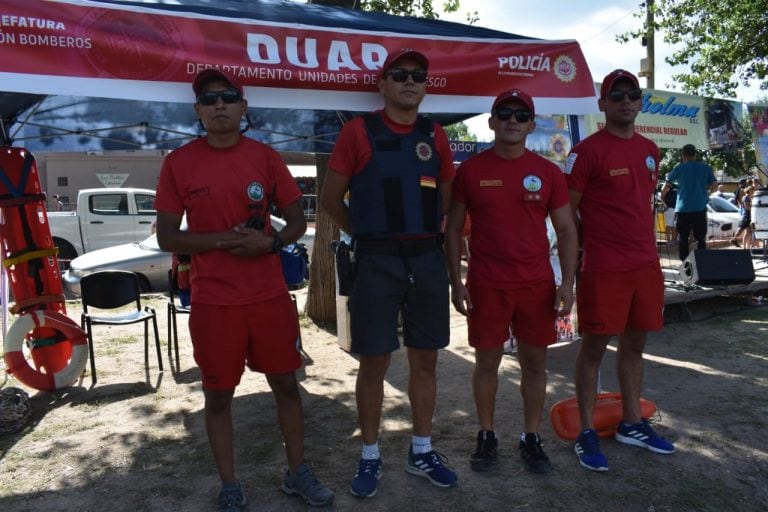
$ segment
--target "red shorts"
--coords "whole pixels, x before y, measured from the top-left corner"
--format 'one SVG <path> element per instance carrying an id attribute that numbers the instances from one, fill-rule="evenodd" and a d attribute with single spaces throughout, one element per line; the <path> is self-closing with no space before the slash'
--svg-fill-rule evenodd
<path id="1" fill-rule="evenodd" d="M 641 269 L 623 272 L 582 272 L 577 288 L 577 308 L 580 330 L 587 333 L 603 335 L 617 335 L 629 328 L 640 331 L 657 331 L 663 329 L 664 285 L 663 274 L 659 263 L 655 263 Z"/>
<path id="2" fill-rule="evenodd" d="M 194 352 L 194 358 L 201 371 L 203 388 L 217 390 L 234 389 L 239 383 L 246 364 L 250 369 L 267 374 L 278 374 L 292 372 L 301 367 L 301 359 L 297 346 L 299 329 L 296 309 L 288 293 L 266 301 L 242 306 L 218 306 L 194 303 L 190 316 L 189 326 Z"/>
<path id="3" fill-rule="evenodd" d="M 547 281 L 533 284 L 527 287 L 512 290 L 488 288 L 471 285 L 469 291 L 473 307 L 468 312 L 468 331 L 469 345 L 477 349 L 489 349 L 501 346 L 510 337 L 510 329 L 518 342 L 543 347 L 553 344 L 556 340 L 556 332 L 555 328 L 556 312 L 554 305 L 556 288 L 554 282 Z"/>

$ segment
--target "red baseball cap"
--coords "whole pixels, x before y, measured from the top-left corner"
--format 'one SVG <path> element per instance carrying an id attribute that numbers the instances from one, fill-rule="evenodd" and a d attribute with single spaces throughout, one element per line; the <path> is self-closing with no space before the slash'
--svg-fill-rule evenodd
<path id="1" fill-rule="evenodd" d="M 640 88 L 638 79 L 635 75 L 628 71 L 621 69 L 616 69 L 605 76 L 602 82 L 601 89 L 601 98 L 605 98 L 608 93 L 612 90 L 615 83 L 620 80 L 627 80 L 631 82 L 635 88 Z"/>
<path id="2" fill-rule="evenodd" d="M 228 83 L 231 87 L 235 89 L 243 96 L 243 87 L 234 78 L 227 73 L 219 69 L 211 68 L 200 71 L 195 77 L 192 86 L 194 92 L 197 96 L 201 93 L 204 86 L 213 81 L 222 81 Z"/>
<path id="3" fill-rule="evenodd" d="M 531 112 L 531 113 L 535 115 L 534 102 L 530 95 L 519 89 L 514 88 L 501 93 L 496 97 L 491 110 L 493 112 L 501 105 L 505 102 L 511 99 L 517 99 L 526 105 Z"/>
<path id="4" fill-rule="evenodd" d="M 426 56 L 420 52 L 409 48 L 405 48 L 393 53 L 389 53 L 380 71 L 380 75 L 382 76 L 398 61 L 402 59 L 411 59 L 417 62 L 426 70 L 428 70 L 429 62 Z"/>

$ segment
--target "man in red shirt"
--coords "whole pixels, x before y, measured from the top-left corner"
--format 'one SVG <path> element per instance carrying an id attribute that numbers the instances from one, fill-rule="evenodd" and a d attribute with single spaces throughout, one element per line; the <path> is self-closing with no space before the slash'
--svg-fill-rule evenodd
<path id="1" fill-rule="evenodd" d="M 378 440 L 383 398 L 383 382 L 393 351 L 399 349 L 398 318 L 403 320 L 403 343 L 407 348 L 409 367 L 409 393 L 413 422 L 413 436 L 406 463 L 406 471 L 424 477 L 439 487 L 451 487 L 457 484 L 456 474 L 444 465 L 444 457 L 431 448 L 431 430 L 436 398 L 436 367 L 438 350 L 449 344 L 449 311 L 448 282 L 440 230 L 454 172 L 451 152 L 446 135 L 439 125 L 418 114 L 418 108 L 426 93 L 428 61 L 424 54 L 406 49 L 389 54 L 380 72 L 378 87 L 384 98 L 384 110 L 358 117 L 345 124 L 334 147 L 320 202 L 340 229 L 352 235 L 355 272 L 350 289 L 351 351 L 359 355 L 359 369 L 356 386 L 358 415 L 363 441 L 362 455 L 350 488 L 353 494 L 363 498 L 375 495 L 383 467 Z M 344 201 L 349 191 L 349 207 Z"/>
<path id="2" fill-rule="evenodd" d="M 296 345 L 298 330 L 297 316 L 281 271 L 279 252 L 283 245 L 295 242 L 306 230 L 299 188 L 278 153 L 266 145 L 241 135 L 240 123 L 247 110 L 242 87 L 230 76 L 216 69 L 206 69 L 194 78 L 193 89 L 197 99 L 194 108 L 208 134 L 172 152 L 164 161 L 156 198 L 158 242 L 163 250 L 192 255 L 191 278 L 193 308 L 190 317 L 190 330 L 196 362 L 200 368 L 205 399 L 205 422 L 209 441 L 222 483 L 219 501 L 219 512 L 238 512 L 245 504 L 245 496 L 235 475 L 233 449 L 232 398 L 245 367 L 264 373 L 274 395 L 289 466 L 283 481 L 283 492 L 300 495 L 311 505 L 325 506 L 333 502 L 334 494 L 319 483 L 303 459 L 303 412 L 295 371 L 302 363 Z M 270 204 L 275 204 L 284 214 L 287 224 L 281 232 L 273 232 L 270 223 Z M 189 230 L 180 230 L 180 223 L 185 213 Z"/>
<path id="3" fill-rule="evenodd" d="M 580 222 L 583 258 L 577 293 L 578 318 L 583 337 L 576 367 L 576 387 L 582 431 L 574 447 L 581 465 L 595 471 L 608 471 L 607 460 L 601 451 L 593 420 L 600 364 L 611 337 L 618 334 L 617 369 L 623 404 L 623 420 L 619 423 L 615 437 L 620 442 L 646 448 L 658 453 L 673 453 L 673 445 L 656 434 L 646 419 L 641 417 L 640 400 L 643 371 L 643 354 L 648 332 L 661 330 L 663 326 L 664 284 L 656 247 L 652 201 L 658 177 L 659 151 L 655 143 L 634 132 L 634 121 L 641 108 L 642 91 L 635 76 L 624 70 L 614 70 L 602 82 L 598 106 L 605 115 L 605 128 L 586 138 L 571 151 L 564 170 L 569 188 L 572 207 Z"/>
<path id="4" fill-rule="evenodd" d="M 511 328 L 515 337 L 521 372 L 520 388 L 524 406 L 524 423 L 519 442 L 520 454 L 530 471 L 546 474 L 552 467 L 542 448 L 539 431 L 546 391 L 546 348 L 556 341 L 555 317 L 568 314 L 572 306 L 578 242 L 564 177 L 559 166 L 525 148 L 526 137 L 535 130 L 533 99 L 518 88 L 501 93 L 494 102 L 488 123 L 495 135 L 495 146 L 465 161 L 459 168 L 453 184 L 452 200 L 446 227 L 446 250 L 452 289 L 452 302 L 457 310 L 468 317 L 469 344 L 476 349 L 473 388 L 480 427 L 477 438 L 477 449 L 470 459 L 471 468 L 482 472 L 496 466 L 497 440 L 494 428 L 495 397 L 498 386 L 498 370 L 503 354 L 503 347 Z M 550 260 L 546 221 L 548 215 L 557 233 L 557 246 L 562 269 L 562 285 L 556 288 Z M 466 286 L 461 282 L 461 229 L 467 212 L 472 222 Z"/>

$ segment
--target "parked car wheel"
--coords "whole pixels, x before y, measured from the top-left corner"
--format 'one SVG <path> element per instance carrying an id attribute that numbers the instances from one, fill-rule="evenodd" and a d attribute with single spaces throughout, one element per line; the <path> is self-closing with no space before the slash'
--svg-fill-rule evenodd
<path id="1" fill-rule="evenodd" d="M 77 257 L 77 252 L 71 244 L 65 240 L 54 237 L 53 240 L 53 244 L 59 249 L 57 257 L 60 270 L 67 270 L 71 261 Z"/>

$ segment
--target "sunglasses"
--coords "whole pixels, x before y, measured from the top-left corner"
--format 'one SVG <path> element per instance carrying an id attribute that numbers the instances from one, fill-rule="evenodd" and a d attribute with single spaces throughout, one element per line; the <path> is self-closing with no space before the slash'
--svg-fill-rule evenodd
<path id="1" fill-rule="evenodd" d="M 220 97 L 225 104 L 233 104 L 239 102 L 242 98 L 239 92 L 233 89 L 229 89 L 221 91 L 210 91 L 199 94 L 197 100 L 201 105 L 210 106 L 216 104 Z"/>
<path id="2" fill-rule="evenodd" d="M 498 120 L 502 121 L 506 121 L 510 120 L 513 115 L 516 121 L 520 123 L 525 123 L 529 121 L 534 117 L 532 112 L 528 110 L 522 109 L 515 109 L 503 107 L 496 110 L 494 114 Z"/>
<path id="3" fill-rule="evenodd" d="M 623 101 L 625 97 L 630 101 L 636 101 L 641 98 L 643 93 L 642 89 L 637 88 L 626 91 L 617 90 L 613 90 L 607 93 L 606 97 L 612 101 L 617 103 Z"/>
<path id="4" fill-rule="evenodd" d="M 392 78 L 396 82 L 405 82 L 408 78 L 409 75 L 415 83 L 422 83 L 426 82 L 427 78 L 427 71 L 423 70 L 410 70 L 397 68 L 387 72 L 386 75 Z"/>

